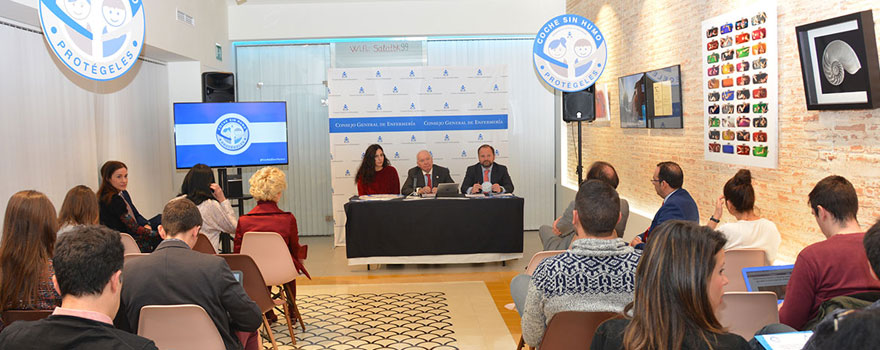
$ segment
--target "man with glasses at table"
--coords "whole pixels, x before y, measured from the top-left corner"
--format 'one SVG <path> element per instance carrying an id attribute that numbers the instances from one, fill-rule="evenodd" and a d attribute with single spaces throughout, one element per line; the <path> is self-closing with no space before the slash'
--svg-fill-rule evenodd
<path id="1" fill-rule="evenodd" d="M 681 167 L 677 164 L 673 162 L 660 162 L 656 167 L 651 180 L 656 192 L 664 201 L 661 207 L 656 213 L 649 228 L 643 233 L 637 236 L 632 240 L 631 245 L 637 248 L 642 248 L 644 243 L 648 241 L 651 230 L 668 220 L 683 220 L 699 222 L 699 214 L 697 205 L 691 196 L 686 190 L 682 188 L 683 182 L 683 173 Z M 717 219 L 711 218 L 709 219 L 717 222 Z"/>

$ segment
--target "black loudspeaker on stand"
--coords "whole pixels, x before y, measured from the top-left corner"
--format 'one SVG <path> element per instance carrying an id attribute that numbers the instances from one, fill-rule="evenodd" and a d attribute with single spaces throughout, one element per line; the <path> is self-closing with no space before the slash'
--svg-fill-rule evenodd
<path id="1" fill-rule="evenodd" d="M 206 72 L 202 74 L 202 102 L 235 102 L 235 83 L 233 73 L 223 72 Z"/>
<path id="2" fill-rule="evenodd" d="M 577 122 L 577 132 L 578 136 L 577 141 L 578 164 L 576 170 L 578 177 L 579 186 L 583 181 L 582 148 L 582 142 L 581 121 L 591 122 L 595 120 L 595 108 L 594 85 L 583 90 L 574 92 L 563 92 L 563 121 L 568 122 Z"/>

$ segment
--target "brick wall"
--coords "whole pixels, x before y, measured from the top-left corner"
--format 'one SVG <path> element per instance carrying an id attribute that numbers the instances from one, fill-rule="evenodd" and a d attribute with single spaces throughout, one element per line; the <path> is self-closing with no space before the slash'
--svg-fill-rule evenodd
<path id="1" fill-rule="evenodd" d="M 611 127 L 584 126 L 584 164 L 599 160 L 609 161 L 617 168 L 621 181 L 618 191 L 629 200 L 632 207 L 654 213 L 661 203 L 650 182 L 656 163 L 667 160 L 674 161 L 682 166 L 685 176 L 684 186 L 695 197 L 704 224 L 714 209 L 714 202 L 721 194 L 723 185 L 740 167 L 703 160 L 703 145 L 701 21 L 723 14 L 736 6 L 751 5 L 754 1 L 707 1 L 699 0 L 631 1 L 567 0 L 567 12 L 590 18 L 605 34 L 609 50 L 607 66 L 599 82 L 609 84 Z M 860 202 L 859 221 L 866 230 L 880 215 L 880 109 L 847 111 L 807 111 L 805 101 L 795 31 L 796 26 L 873 8 L 876 34 L 880 39 L 880 1 L 817 1 L 793 0 L 778 2 L 779 72 L 779 169 L 751 168 L 756 193 L 758 214 L 776 223 L 784 238 L 778 257 L 792 261 L 803 247 L 824 238 L 811 215 L 807 202 L 807 195 L 817 181 L 830 174 L 842 175 L 850 180 L 858 191 Z M 684 129 L 673 130 L 621 129 L 619 120 L 617 77 L 676 64 L 681 64 L 683 85 Z M 576 179 L 575 127 L 567 125 L 569 144 L 567 178 Z M 724 219 L 732 219 L 728 212 Z"/>

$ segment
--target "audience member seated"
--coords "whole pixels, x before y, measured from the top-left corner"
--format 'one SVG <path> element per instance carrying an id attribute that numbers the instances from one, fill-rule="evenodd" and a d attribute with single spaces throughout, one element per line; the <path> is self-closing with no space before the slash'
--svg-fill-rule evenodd
<path id="1" fill-rule="evenodd" d="M 444 183 L 452 183 L 455 181 L 450 177 L 450 172 L 447 168 L 433 164 L 433 156 L 428 150 L 420 150 L 417 155 L 417 166 L 409 169 L 406 179 L 401 190 L 401 194 L 406 195 L 415 194 L 436 194 L 439 184 Z"/>
<path id="2" fill-rule="evenodd" d="M 399 178 L 396 170 L 385 156 L 383 148 L 377 144 L 372 144 L 367 149 L 364 154 L 361 164 L 356 174 L 355 181 L 357 185 L 359 196 L 375 194 L 398 194 L 400 189 Z"/>
<path id="3" fill-rule="evenodd" d="M 60 304 L 61 299 L 56 291 L 52 279 L 55 273 L 52 258 L 56 238 L 57 224 L 55 208 L 45 195 L 36 191 L 29 190 L 16 193 L 9 200 L 6 208 L 0 245 L 0 311 L 11 310 L 51 310 Z M 0 319 L 0 330 L 4 324 Z"/>
<path id="4" fill-rule="evenodd" d="M 142 252 L 147 253 L 152 252 L 162 239 L 152 230 L 152 226 L 137 212 L 126 190 L 128 181 L 127 167 L 124 163 L 117 161 L 108 161 L 102 166 L 101 171 L 102 180 L 97 194 L 100 210 L 100 223 L 119 232 L 131 234 Z"/>
<path id="5" fill-rule="evenodd" d="M 829 312 L 823 314 L 822 320 L 814 328 L 814 333 L 805 345 L 803 350 L 836 349 L 863 349 L 871 347 L 876 344 L 880 339 L 873 339 L 866 333 L 875 333 L 880 324 L 880 300 L 870 303 L 862 299 L 845 296 L 840 296 L 831 299 L 820 307 L 820 312 L 827 308 Z M 873 278 L 878 279 L 877 271 L 880 271 L 880 220 L 865 233 L 863 240 L 864 250 L 871 268 Z M 795 332 L 795 329 L 783 324 L 770 324 L 755 334 L 765 334 Z M 749 341 L 754 349 L 764 349 L 756 340 Z M 833 306 L 847 305 L 850 307 L 829 310 Z M 840 336 L 846 334 L 845 338 Z"/>
<path id="6" fill-rule="evenodd" d="M 248 232 L 275 232 L 281 235 L 287 245 L 294 263 L 298 271 L 307 276 L 309 275 L 302 261 L 307 257 L 307 246 L 301 246 L 298 242 L 298 231 L 296 219 L 292 213 L 282 211 L 277 204 L 287 186 L 286 177 L 282 171 L 274 167 L 264 167 L 256 172 L 249 180 L 250 192 L 258 204 L 248 213 L 240 218 L 235 232 L 234 247 L 235 254 L 240 252 L 244 234 Z"/>
<path id="7" fill-rule="evenodd" d="M 627 318 L 610 320 L 603 323 L 596 332 L 591 345 L 592 350 L 649 349 L 750 349 L 749 344 L 739 335 L 727 333 L 715 316 L 715 310 L 720 305 L 724 286 L 729 282 L 722 273 L 725 256 L 723 248 L 727 241 L 721 233 L 693 222 L 670 220 L 655 228 L 647 245 L 636 273 L 635 281 L 636 287 L 634 301 L 625 307 L 624 313 Z"/>
<path id="8" fill-rule="evenodd" d="M 17 349 L 158 349 L 151 340 L 114 328 L 112 321 L 117 312 L 122 287 L 123 247 L 118 233 L 106 227 L 94 225 L 77 225 L 60 238 L 55 248 L 54 265 L 56 270 L 55 287 L 62 297 L 62 303 L 48 318 L 37 321 L 18 321 L 11 325 L 0 334 L 0 348 Z"/>
<path id="9" fill-rule="evenodd" d="M 487 183 L 491 185 L 491 193 L 513 193 L 514 187 L 507 168 L 500 164 L 494 162 L 495 158 L 495 150 L 491 145 L 483 144 L 478 149 L 478 154 L 479 162 L 467 168 L 466 173 L 461 185 L 461 192 L 467 194 L 475 194 L 484 192 L 482 184 Z"/>
<path id="10" fill-rule="evenodd" d="M 162 223 L 158 230 L 164 240 L 152 254 L 127 262 L 123 271 L 125 282 L 122 289 L 121 304 L 114 323 L 118 328 L 131 332 L 137 331 L 140 311 L 144 305 L 196 304 L 203 308 L 214 322 L 227 349 L 242 349 L 242 345 L 235 331 L 253 334 L 262 323 L 261 313 L 257 305 L 247 295 L 241 284 L 237 282 L 225 260 L 217 256 L 204 254 L 191 250 L 196 241 L 202 221 L 198 208 L 188 199 L 177 199 L 167 203 L 162 214 Z M 252 337 L 253 342 L 248 344 L 248 348 L 255 346 L 258 339 Z"/>
<path id="11" fill-rule="evenodd" d="M 829 176 L 818 182 L 809 194 L 809 205 L 820 229 L 827 239 L 808 246 L 798 254 L 786 291 L 785 300 L 779 312 L 780 322 L 797 329 L 809 329 L 815 324 L 819 308 L 822 303 L 836 297 L 868 292 L 880 292 L 880 285 L 870 269 L 863 245 L 864 232 L 857 221 L 858 199 L 855 189 L 848 180 L 840 176 Z"/>
<path id="12" fill-rule="evenodd" d="M 99 224 L 99 211 L 97 198 L 95 192 L 85 185 L 78 185 L 69 190 L 65 197 L 60 210 L 58 220 L 60 227 L 57 233 L 59 236 L 71 230 L 75 227 L 81 225 L 94 225 Z"/>
<path id="13" fill-rule="evenodd" d="M 542 242 L 543 250 L 561 250 L 568 249 L 575 231 L 572 218 L 576 201 L 572 200 L 561 216 L 555 220 L 552 226 L 542 225 L 539 229 L 539 236 Z M 603 161 L 597 161 L 592 164 L 587 172 L 586 179 L 589 180 L 594 179 L 604 181 L 616 189 L 619 183 L 619 179 L 616 171 L 611 164 Z M 628 201 L 620 197 L 620 212 L 621 219 L 616 225 L 615 230 L 617 237 L 622 238 L 623 237 L 629 213 Z"/>
<path id="14" fill-rule="evenodd" d="M 657 194 L 664 199 L 663 203 L 659 210 L 656 212 L 651 224 L 645 232 L 634 238 L 631 244 L 639 248 L 643 248 L 642 243 L 646 242 L 653 229 L 657 227 L 667 220 L 684 220 L 688 221 L 699 222 L 699 214 L 697 205 L 687 190 L 682 188 L 683 182 L 683 172 L 679 165 L 673 162 L 661 162 L 656 167 L 651 181 Z"/>
<path id="15" fill-rule="evenodd" d="M 202 219 L 201 233 L 208 237 L 216 253 L 220 253 L 221 247 L 220 234 L 224 232 L 230 234 L 234 234 L 237 224 L 237 219 L 230 202 L 226 198 L 220 186 L 216 184 L 214 174 L 211 168 L 204 164 L 196 164 L 189 171 L 182 182 L 180 198 L 187 198 L 198 206 Z"/>
<path id="16" fill-rule="evenodd" d="M 775 259 L 777 251 L 781 241 L 781 236 L 774 223 L 757 215 L 754 210 L 755 194 L 751 182 L 751 175 L 749 170 L 741 169 L 730 179 L 725 184 L 723 190 L 723 196 L 718 199 L 713 216 L 709 217 L 708 227 L 715 229 L 723 215 L 723 208 L 726 207 L 728 212 L 736 218 L 736 222 L 723 224 L 716 229 L 725 235 L 728 241 L 724 248 L 725 250 L 741 248 L 753 248 L 765 250 L 765 264 L 770 266 Z"/>
<path id="17" fill-rule="evenodd" d="M 589 180 L 580 186 L 576 199 L 576 209 L 573 214 L 576 235 L 570 249 L 565 253 L 547 258 L 539 264 L 531 278 L 526 275 L 517 276 L 511 284 L 511 293 L 515 300 L 522 299 L 521 285 L 527 284 L 527 294 L 524 305 L 519 305 L 522 312 L 522 333 L 524 341 L 529 345 L 538 346 L 550 321 L 557 312 L 570 311 L 603 312 L 620 312 L 633 298 L 635 274 L 641 251 L 636 251 L 614 233 L 614 229 L 621 216 L 618 195 L 612 186 L 600 180 Z"/>

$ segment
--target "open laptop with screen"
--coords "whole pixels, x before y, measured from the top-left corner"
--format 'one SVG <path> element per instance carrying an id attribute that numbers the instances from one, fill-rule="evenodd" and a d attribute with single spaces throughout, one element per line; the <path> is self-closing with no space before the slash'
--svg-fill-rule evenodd
<path id="1" fill-rule="evenodd" d="M 785 299 L 786 287 L 790 278 L 794 265 L 776 265 L 774 266 L 748 267 L 741 270 L 746 284 L 747 291 L 751 292 L 766 291 L 770 291 L 776 293 L 779 304 Z"/>
<path id="2" fill-rule="evenodd" d="M 237 270 L 232 270 L 232 272 L 237 282 L 238 282 L 243 285 L 243 271 Z"/>
<path id="3" fill-rule="evenodd" d="M 438 185 L 438 190 L 435 196 L 439 198 L 444 197 L 464 197 L 460 192 L 459 188 L 459 184 L 455 183 L 442 183 Z"/>

